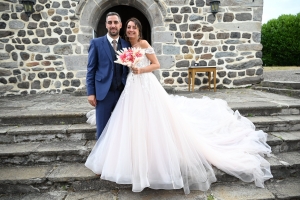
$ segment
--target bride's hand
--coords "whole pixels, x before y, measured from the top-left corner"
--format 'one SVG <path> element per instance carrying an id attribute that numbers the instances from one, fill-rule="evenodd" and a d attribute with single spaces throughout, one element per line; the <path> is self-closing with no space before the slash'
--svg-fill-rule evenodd
<path id="1" fill-rule="evenodd" d="M 132 70 L 134 74 L 139 74 L 143 73 L 143 68 L 133 67 L 135 66 L 131 67 Z"/>

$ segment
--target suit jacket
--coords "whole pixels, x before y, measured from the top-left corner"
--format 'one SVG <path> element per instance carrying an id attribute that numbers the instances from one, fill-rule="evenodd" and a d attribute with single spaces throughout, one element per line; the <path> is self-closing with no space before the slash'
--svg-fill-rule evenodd
<path id="1" fill-rule="evenodd" d="M 86 78 L 87 90 L 87 95 L 96 95 L 96 100 L 103 100 L 106 96 L 110 88 L 112 82 L 114 69 L 114 61 L 111 54 L 110 47 L 111 46 L 105 34 L 105 36 L 100 37 L 92 40 L 91 39 L 88 56 L 87 74 Z M 125 85 L 128 72 L 128 67 L 123 65 L 122 83 Z M 120 38 L 121 44 L 123 48 L 130 47 L 130 43 Z"/>

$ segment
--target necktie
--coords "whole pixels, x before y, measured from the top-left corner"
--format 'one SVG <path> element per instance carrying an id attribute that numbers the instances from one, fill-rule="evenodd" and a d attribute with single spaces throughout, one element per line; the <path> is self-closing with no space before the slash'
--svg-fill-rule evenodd
<path id="1" fill-rule="evenodd" d="M 115 40 L 112 41 L 113 47 L 113 48 L 116 52 L 117 50 L 117 41 Z"/>

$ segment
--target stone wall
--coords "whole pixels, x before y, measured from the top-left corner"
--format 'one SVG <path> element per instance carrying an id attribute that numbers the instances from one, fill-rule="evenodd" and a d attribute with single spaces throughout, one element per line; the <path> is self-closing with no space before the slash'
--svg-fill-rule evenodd
<path id="1" fill-rule="evenodd" d="M 125 0 L 121 3 L 117 0 L 104 1 L 100 0 L 66 0 L 58 1 L 37 0 L 35 7 L 36 12 L 28 18 L 23 10 L 23 6 L 16 0 L 5 0 L 0 2 L 0 95 L 11 95 L 45 93 L 69 93 L 84 90 L 88 47 L 92 33 L 105 9 L 118 5 L 125 5 L 134 7 L 144 13 L 148 19 L 152 29 L 152 43 L 161 64 L 161 69 L 154 72 L 164 87 L 179 90 L 187 90 L 187 68 L 196 63 L 201 66 L 217 66 L 217 84 L 218 88 L 244 87 L 261 81 L 263 72 L 262 65 L 262 47 L 260 43 L 263 0 L 221 0 L 220 10 L 215 17 L 210 11 L 209 0 L 139 0 L 133 1 Z M 207 87 L 207 76 L 203 73 L 198 73 L 195 83 L 197 88 Z"/>
<path id="2" fill-rule="evenodd" d="M 174 66 L 162 62 L 161 79 L 164 85 L 174 87 L 178 90 L 182 90 L 186 89 L 188 81 L 187 76 L 187 68 L 196 63 L 201 66 L 217 66 L 217 87 L 220 88 L 244 87 L 261 81 L 263 72 L 262 65 L 262 45 L 260 44 L 261 32 L 261 26 L 263 3 L 262 1 L 232 0 L 221 0 L 220 9 L 215 17 L 210 11 L 209 1 L 199 0 L 184 1 L 168 0 L 166 2 L 173 18 L 171 21 L 166 23 L 167 30 L 170 31 L 169 34 L 164 31 L 156 35 L 157 41 L 167 41 L 167 44 L 163 44 L 161 51 L 164 55 L 169 54 L 174 55 Z M 206 73 L 197 73 L 195 84 L 199 88 L 206 87 L 208 79 Z M 172 37 L 169 36 L 174 34 L 174 43 Z"/>
<path id="3" fill-rule="evenodd" d="M 76 0 L 64 1 L 55 1 L 37 0 L 35 7 L 36 12 L 29 17 L 24 13 L 23 6 L 16 0 L 0 1 L 0 13 L 1 17 L 0 28 L 0 95 L 31 94 L 47 92 L 52 93 L 72 92 L 79 88 L 84 87 L 85 83 L 85 72 L 81 71 L 68 70 L 63 56 L 68 55 L 78 55 L 82 54 L 82 46 L 77 41 L 77 34 L 80 32 L 77 18 L 73 19 L 77 2 Z"/>

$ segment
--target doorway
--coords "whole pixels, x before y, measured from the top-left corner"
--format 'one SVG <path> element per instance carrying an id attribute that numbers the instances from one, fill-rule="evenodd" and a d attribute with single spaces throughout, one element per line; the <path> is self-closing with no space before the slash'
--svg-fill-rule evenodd
<path id="1" fill-rule="evenodd" d="M 99 21 L 97 28 L 96 37 L 99 37 L 104 35 L 108 32 L 105 26 L 106 14 L 109 12 L 116 12 L 120 15 L 122 22 L 122 28 L 120 31 L 120 35 L 123 39 L 124 37 L 125 25 L 126 21 L 132 17 L 138 18 L 140 22 L 141 22 L 143 30 L 142 29 L 143 39 L 147 40 L 150 45 L 151 45 L 151 28 L 148 20 L 142 12 L 137 9 L 133 7 L 124 5 L 119 5 L 121 6 L 115 6 L 111 8 L 110 8 L 104 12 Z"/>

